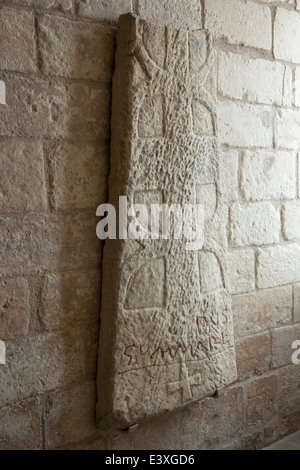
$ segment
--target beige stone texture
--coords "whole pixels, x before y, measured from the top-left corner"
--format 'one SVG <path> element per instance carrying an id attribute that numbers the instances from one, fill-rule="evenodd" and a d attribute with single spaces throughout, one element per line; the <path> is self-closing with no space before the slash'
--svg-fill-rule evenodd
<path id="1" fill-rule="evenodd" d="M 47 198 L 46 182 L 44 166 L 43 148 L 41 142 L 11 141 L 1 142 L 1 179 L 0 202 L 0 213 L 33 211 L 47 208 Z"/>
<path id="2" fill-rule="evenodd" d="M 228 101 L 218 101 L 218 117 L 220 138 L 220 142 L 226 145 L 237 147 L 260 147 L 267 148 L 272 146 L 273 136 L 273 113 L 272 109 L 264 106 L 258 106 Z"/>
<path id="3" fill-rule="evenodd" d="M 284 328 L 275 329 L 271 334 L 272 348 L 272 367 L 277 368 L 281 367 L 285 365 L 292 365 L 292 356 L 295 351 L 292 347 L 292 345 L 296 340 L 300 340 L 300 325 L 293 325 L 291 326 L 287 326 Z"/>
<path id="4" fill-rule="evenodd" d="M 201 4 L 200 0 L 190 0 L 187 2 L 184 0 L 161 0 L 158 2 L 151 2 L 147 0 L 138 0 L 138 15 L 144 19 L 155 24 L 170 26 L 175 28 L 199 29 L 202 27 Z"/>
<path id="5" fill-rule="evenodd" d="M 146 204 L 161 200 L 170 204 L 204 203 L 206 216 L 203 242 L 194 250 L 190 250 L 186 240 L 159 240 L 151 239 L 138 241 L 106 240 L 104 253 L 98 382 L 98 426 L 121 428 L 209 396 L 218 389 L 235 381 L 236 373 L 231 310 L 224 248 L 213 240 L 214 227 L 218 226 L 222 211 L 222 203 L 218 199 L 218 184 L 214 63 L 209 37 L 204 30 L 188 31 L 156 26 L 130 15 L 123 15 L 118 23 L 116 67 L 113 86 L 111 168 L 109 187 L 109 201 L 117 208 L 119 195 L 127 195 L 129 200 Z M 117 274 L 112 282 L 112 266 Z"/>
<path id="6" fill-rule="evenodd" d="M 228 272 L 230 287 L 230 292 L 233 294 L 238 294 L 250 292 L 255 289 L 255 255 L 253 250 L 238 250 L 233 252 L 228 252 L 227 256 L 228 262 Z"/>
<path id="7" fill-rule="evenodd" d="M 41 450 L 43 447 L 41 421 L 42 423 L 42 407 L 40 402 L 37 398 L 32 398 L 0 409 L 0 420 L 1 424 L 0 431 L 0 450 Z"/>
<path id="8" fill-rule="evenodd" d="M 218 90 L 222 96 L 240 100 L 245 100 L 252 103 L 271 104 L 282 105 L 283 99 L 282 85 L 285 72 L 285 66 L 280 63 L 273 62 L 262 59 L 252 59 L 239 54 L 220 52 L 219 59 Z"/>
<path id="9" fill-rule="evenodd" d="M 277 148 L 288 149 L 296 151 L 299 151 L 300 147 L 299 139 L 300 127 L 300 110 L 293 110 L 281 109 L 276 113 L 275 124 L 275 140 Z"/>
<path id="10" fill-rule="evenodd" d="M 299 365 L 290 365 L 279 369 L 279 384 L 280 388 L 279 405 L 279 415 L 282 417 L 287 417 L 296 412 L 294 411 L 299 409 L 300 397 L 300 390 L 299 386 L 300 376 L 300 369 Z M 291 424 L 288 428 L 291 429 Z M 298 426 L 299 424 L 299 418 L 298 420 Z"/>
<path id="11" fill-rule="evenodd" d="M 277 8 L 274 26 L 274 53 L 275 59 L 279 59 L 300 64 L 300 50 L 298 46 L 300 39 L 300 16 L 298 12 L 285 10 L 287 9 Z"/>
<path id="12" fill-rule="evenodd" d="M 106 201 L 107 193 L 107 183 L 109 163 L 108 155 L 109 151 L 107 144 L 69 143 L 65 142 L 54 146 L 48 153 L 48 157 L 50 173 L 51 201 L 55 209 L 93 208 L 94 209 Z"/>
<path id="13" fill-rule="evenodd" d="M 294 286 L 294 322 L 296 323 L 300 322 L 300 284 Z"/>
<path id="14" fill-rule="evenodd" d="M 94 214 L 88 213 L 70 214 L 66 215 L 60 214 L 33 215 L 21 216 L 15 218 L 3 217 L 0 220 L 0 271 L 2 276 L 7 275 L 42 273 L 49 270 L 66 269 L 74 269 L 82 267 L 97 267 L 100 262 L 100 243 L 95 235 L 96 219 Z"/>
<path id="15" fill-rule="evenodd" d="M 274 200 L 294 199 L 296 196 L 296 164 L 297 166 L 296 154 L 291 152 L 253 151 L 246 151 L 243 155 L 241 163 L 241 187 L 242 193 L 246 200 L 251 201 L 258 201 L 276 199 Z"/>
<path id="16" fill-rule="evenodd" d="M 127 13 L 132 11 L 132 0 L 76 0 L 79 6 L 79 14 L 93 19 L 106 20 L 104 21 L 114 22 L 118 21 L 120 15 Z"/>
<path id="17" fill-rule="evenodd" d="M 265 203 L 254 203 L 246 205 L 234 204 L 231 209 L 230 239 L 232 246 L 239 247 L 251 245 L 261 245 L 274 243 L 278 243 L 281 225 L 280 216 L 280 212 L 274 208 L 273 204 Z"/>
<path id="18" fill-rule="evenodd" d="M 205 0 L 205 28 L 211 31 L 216 39 L 222 39 L 229 43 L 259 48 L 260 49 L 271 50 L 272 44 L 272 24 L 271 11 L 267 6 L 241 0 Z"/>
<path id="19" fill-rule="evenodd" d="M 23 399 L 27 397 L 32 396 L 61 387 L 65 387 L 73 383 L 82 381 L 85 375 L 85 370 L 84 337 L 80 328 L 69 328 L 67 331 L 23 338 L 13 342 L 6 343 L 8 360 L 6 365 L 0 368 L 0 408 L 6 405 Z"/>
<path id="20" fill-rule="evenodd" d="M 108 138 L 109 134 L 110 106 L 110 88 L 107 84 L 73 83 L 65 83 L 54 81 L 49 81 L 36 77 L 14 75 L 9 77 L 3 74 L 3 78 L 6 84 L 7 106 L 1 108 L 0 123 L 0 136 L 23 137 L 82 139 Z"/>
<path id="21" fill-rule="evenodd" d="M 248 425 L 257 428 L 262 424 L 265 425 L 273 421 L 277 414 L 277 409 L 278 379 L 276 374 L 261 377 L 250 382 L 248 394 L 247 413 L 247 419 Z"/>
<path id="22" fill-rule="evenodd" d="M 283 284 L 295 283 L 300 281 L 300 272 L 299 268 L 300 262 L 300 245 L 293 243 L 291 244 L 271 247 L 258 250 L 257 265 L 257 279 L 258 287 L 263 289 L 265 288 L 272 287 Z"/>
<path id="23" fill-rule="evenodd" d="M 36 46 L 34 36 L 35 35 L 34 16 L 31 12 L 5 8 L 0 6 L 0 54 L 1 70 L 9 70 L 21 72 L 34 72 L 36 69 L 37 57 Z"/>
<path id="24" fill-rule="evenodd" d="M 0 339 L 5 340 L 26 335 L 28 331 L 30 315 L 29 310 L 29 293 L 28 284 L 25 279 L 20 278 L 18 279 L 8 279 L 0 281 Z"/>
<path id="25" fill-rule="evenodd" d="M 74 271 L 63 273 L 45 275 L 42 279 L 41 298 L 42 311 L 41 315 L 41 320 L 46 330 L 57 330 L 67 328 L 77 325 L 98 321 L 100 306 L 100 276 L 97 270 L 89 271 Z"/>
<path id="26" fill-rule="evenodd" d="M 236 349 L 237 367 L 239 380 L 244 380 L 253 376 L 259 375 L 268 370 L 271 362 L 271 352 L 270 333 L 265 333 L 259 334 L 238 340 L 235 345 Z"/>
<path id="27" fill-rule="evenodd" d="M 287 240 L 300 240 L 300 205 L 285 205 L 283 212 L 283 231 L 284 235 Z"/>
<path id="28" fill-rule="evenodd" d="M 85 22 L 79 23 L 67 19 L 46 15 L 39 20 L 39 40 L 43 71 L 47 74 L 54 76 L 58 76 L 96 80 L 111 81 L 113 69 L 114 49 L 114 30 L 110 27 L 97 24 L 92 24 Z"/>
<path id="29" fill-rule="evenodd" d="M 238 199 L 238 169 L 239 163 L 238 152 L 234 151 L 224 151 L 219 154 L 220 161 L 219 162 L 220 188 L 221 196 L 224 202 L 228 204 Z"/>
<path id="30" fill-rule="evenodd" d="M 292 287 L 280 287 L 280 288 L 255 292 L 247 294 L 238 295 L 233 297 L 234 328 L 236 337 L 242 337 L 261 332 L 268 329 L 281 326 L 291 322 L 292 316 Z"/>

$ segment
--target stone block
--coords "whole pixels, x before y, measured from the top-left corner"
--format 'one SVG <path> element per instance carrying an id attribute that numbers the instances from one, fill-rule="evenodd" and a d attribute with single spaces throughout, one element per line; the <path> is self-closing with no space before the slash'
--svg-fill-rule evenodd
<path id="1" fill-rule="evenodd" d="M 300 276 L 299 266 L 300 262 L 300 246 L 297 244 L 288 244 L 290 245 L 275 246 L 267 248 L 261 248 L 258 250 L 257 263 L 257 279 L 258 287 L 263 289 L 279 285 L 300 282 Z"/>
<path id="2" fill-rule="evenodd" d="M 238 294 L 250 292 L 255 289 L 255 256 L 253 250 L 240 250 L 236 251 L 227 253 L 228 265 L 228 271 L 230 287 L 231 294 Z"/>
<path id="3" fill-rule="evenodd" d="M 274 53 L 275 59 L 279 59 L 300 64 L 300 51 L 298 46 L 300 39 L 300 16 L 298 12 L 288 10 L 281 8 L 277 8 L 274 26 Z"/>
<path id="4" fill-rule="evenodd" d="M 0 282 L 0 339 L 5 340 L 26 335 L 28 331 L 30 315 L 29 300 L 29 293 L 28 284 L 25 279 L 20 278 L 18 279 L 7 279 Z"/>

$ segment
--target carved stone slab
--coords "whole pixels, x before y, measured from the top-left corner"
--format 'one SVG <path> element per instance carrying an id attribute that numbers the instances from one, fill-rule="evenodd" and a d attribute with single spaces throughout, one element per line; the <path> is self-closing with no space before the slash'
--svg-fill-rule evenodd
<path id="1" fill-rule="evenodd" d="M 113 82 L 111 169 L 109 184 L 109 202 L 117 208 L 119 195 L 128 196 L 128 204 L 178 204 L 197 203 L 205 205 L 205 236 L 202 248 L 196 251 L 186 250 L 185 240 L 106 240 L 104 249 L 102 302 L 98 378 L 98 402 L 97 411 L 99 426 L 122 428 L 214 394 L 216 390 L 236 380 L 236 370 L 231 307 L 226 270 L 224 209 L 218 185 L 218 162 L 215 95 L 216 89 L 213 54 L 208 33 L 203 30 L 188 31 L 153 25 L 128 13 L 120 17 L 117 36 L 116 67 Z"/>

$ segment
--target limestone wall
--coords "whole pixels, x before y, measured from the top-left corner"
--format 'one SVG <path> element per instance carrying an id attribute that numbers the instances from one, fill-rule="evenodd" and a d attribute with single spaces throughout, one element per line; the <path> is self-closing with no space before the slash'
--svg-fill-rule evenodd
<path id="1" fill-rule="evenodd" d="M 6 365 L 0 365 L 0 449 L 70 448 L 75 449 L 242 449 L 260 448 L 300 428 L 300 365 L 292 365 L 291 343 L 300 337 L 300 188 L 299 184 L 300 98 L 300 0 L 201 0 L 0 0 L 0 78 L 6 85 L 6 105 L 0 105 L 1 182 L 0 193 L 0 338 L 6 345 Z M 211 31 L 218 58 L 218 104 L 220 145 L 221 189 L 226 198 L 228 260 L 233 306 L 238 372 L 238 381 L 219 399 L 210 398 L 142 425 L 132 433 L 117 432 L 106 434 L 95 427 L 96 369 L 99 323 L 101 268 L 101 245 L 95 234 L 97 206 L 106 201 L 109 166 L 110 114 L 116 24 L 119 14 L 131 11 L 153 22 L 184 28 L 206 28 Z"/>

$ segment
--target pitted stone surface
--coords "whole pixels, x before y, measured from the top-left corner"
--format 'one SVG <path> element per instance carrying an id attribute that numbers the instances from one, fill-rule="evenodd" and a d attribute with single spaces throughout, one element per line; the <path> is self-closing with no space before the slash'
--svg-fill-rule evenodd
<path id="1" fill-rule="evenodd" d="M 111 167 L 109 186 L 110 203 L 117 207 L 119 195 L 127 196 L 130 203 L 204 204 L 206 214 L 203 247 L 197 251 L 188 251 L 184 240 L 106 240 L 104 252 L 98 383 L 98 426 L 122 428 L 211 395 L 218 389 L 236 380 L 236 364 L 233 340 L 232 317 L 224 247 L 220 245 L 224 209 L 219 190 L 218 161 L 215 96 L 216 90 L 213 53 L 208 33 L 202 30 L 188 31 L 152 25 L 128 13 L 120 18 L 117 37 L 116 68 L 113 81 L 113 93 Z"/>

